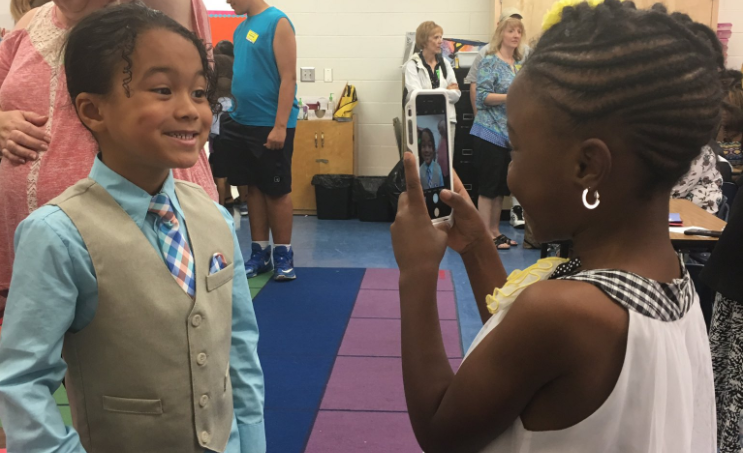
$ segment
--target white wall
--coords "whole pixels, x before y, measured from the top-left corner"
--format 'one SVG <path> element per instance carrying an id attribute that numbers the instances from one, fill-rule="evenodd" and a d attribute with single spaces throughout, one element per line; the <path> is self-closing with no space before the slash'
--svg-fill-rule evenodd
<path id="1" fill-rule="evenodd" d="M 730 38 L 728 52 L 728 66 L 731 68 L 740 69 L 743 64 L 743 0 L 720 0 L 719 23 L 733 23 L 733 34 Z"/>
<path id="2" fill-rule="evenodd" d="M 5 28 L 9 31 L 14 28 L 14 22 L 11 14 L 10 13 L 10 0 L 0 0 L 0 28 Z"/>
<path id="3" fill-rule="evenodd" d="M 401 114 L 401 70 L 405 33 L 416 29 L 424 20 L 433 20 L 442 25 L 446 36 L 487 41 L 493 29 L 493 0 L 325 0 L 274 0 L 272 4 L 287 13 L 297 29 L 298 67 L 316 67 L 316 83 L 299 83 L 298 96 L 328 96 L 332 91 L 337 96 L 347 82 L 356 86 L 360 102 L 355 111 L 359 122 L 357 167 L 361 175 L 387 175 L 399 158 L 391 120 Z M 230 10 L 225 0 L 204 0 L 209 10 Z M 324 68 L 332 68 L 334 82 L 323 83 Z"/>

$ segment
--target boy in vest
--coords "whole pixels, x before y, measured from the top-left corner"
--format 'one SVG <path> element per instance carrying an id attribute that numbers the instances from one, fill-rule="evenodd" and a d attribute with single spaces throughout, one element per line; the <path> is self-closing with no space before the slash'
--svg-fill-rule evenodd
<path id="1" fill-rule="evenodd" d="M 293 206 L 290 194 L 292 178 L 291 166 L 298 109 L 296 98 L 296 42 L 293 26 L 284 13 L 262 0 L 228 0 L 237 15 L 247 14 L 248 18 L 236 29 L 233 40 L 235 57 L 232 93 L 235 100 L 235 109 L 226 120 L 221 123 L 220 139 L 215 146 L 221 152 L 226 152 L 230 161 L 229 184 L 241 187 L 241 196 L 246 197 L 252 238 L 252 254 L 246 265 L 246 274 L 250 279 L 275 268 L 274 279 L 278 281 L 289 281 L 296 278 L 291 245 Z M 270 242 L 271 234 L 274 242 L 273 263 Z"/>
<path id="2" fill-rule="evenodd" d="M 18 228 L 15 239 L 16 257 L 0 351 L 0 417 L 6 430 L 8 452 L 141 453 L 265 453 L 263 373 L 257 356 L 258 329 L 231 216 L 217 205 L 197 185 L 174 180 L 170 169 L 193 166 L 209 134 L 215 97 L 213 76 L 202 41 L 167 16 L 135 3 L 102 9 L 80 22 L 70 33 L 64 56 L 67 87 L 81 122 L 94 134 L 101 150 L 88 177 L 33 213 Z M 52 395 L 64 377 L 75 429 L 65 427 Z"/>

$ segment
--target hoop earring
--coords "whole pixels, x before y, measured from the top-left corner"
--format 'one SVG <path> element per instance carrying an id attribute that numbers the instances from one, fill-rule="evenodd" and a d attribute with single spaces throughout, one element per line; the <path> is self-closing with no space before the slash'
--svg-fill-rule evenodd
<path id="1" fill-rule="evenodd" d="M 590 188 L 586 188 L 588 189 L 585 189 L 582 196 L 582 200 L 585 207 L 590 210 L 594 210 L 595 209 L 599 206 L 600 202 L 600 196 L 598 190 L 594 191 L 595 202 L 593 204 L 589 204 L 587 198 L 589 191 Z"/>

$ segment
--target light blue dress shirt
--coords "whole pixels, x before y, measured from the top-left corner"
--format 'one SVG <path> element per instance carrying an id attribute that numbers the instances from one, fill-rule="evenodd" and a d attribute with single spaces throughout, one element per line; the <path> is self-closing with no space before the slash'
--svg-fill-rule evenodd
<path id="1" fill-rule="evenodd" d="M 15 235 L 16 255 L 0 343 L 0 415 L 7 437 L 8 453 L 85 453 L 75 429 L 65 426 L 52 395 L 60 385 L 67 368 L 61 356 L 64 336 L 67 331 L 79 332 L 92 321 L 98 305 L 98 286 L 92 262 L 80 234 L 66 214 L 58 206 L 44 206 L 33 213 L 19 225 Z M 233 311 L 230 365 L 235 415 L 226 453 L 262 453 L 266 451 L 264 420 L 264 379 L 257 353 L 258 329 L 242 256 L 231 215 L 220 207 L 223 216 L 233 234 L 234 249 Z M 160 253 L 154 214 L 148 212 L 151 195 L 108 168 L 102 161 L 96 159 L 89 175 L 114 198 L 140 228 L 153 247 Z M 188 226 L 175 192 L 174 180 L 171 173 L 161 190 L 171 198 L 179 224 Z"/>

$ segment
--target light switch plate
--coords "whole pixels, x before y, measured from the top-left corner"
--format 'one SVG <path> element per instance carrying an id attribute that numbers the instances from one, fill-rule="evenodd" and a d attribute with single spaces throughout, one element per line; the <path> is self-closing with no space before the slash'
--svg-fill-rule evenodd
<path id="1" fill-rule="evenodd" d="M 333 80 L 333 72 L 332 68 L 326 68 L 324 72 L 324 82 L 332 82 Z"/>
<path id="2" fill-rule="evenodd" d="M 313 67 L 302 67 L 301 70 L 301 82 L 315 82 L 315 68 Z"/>

